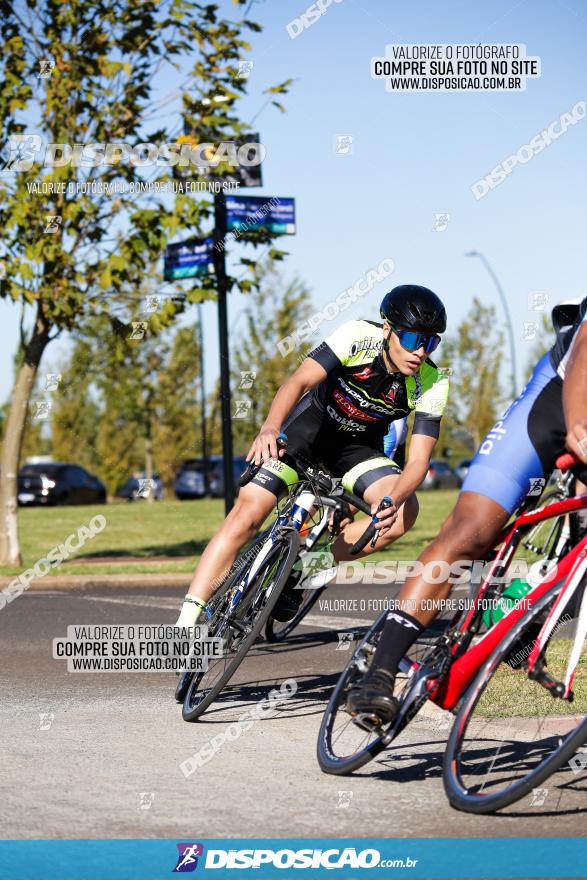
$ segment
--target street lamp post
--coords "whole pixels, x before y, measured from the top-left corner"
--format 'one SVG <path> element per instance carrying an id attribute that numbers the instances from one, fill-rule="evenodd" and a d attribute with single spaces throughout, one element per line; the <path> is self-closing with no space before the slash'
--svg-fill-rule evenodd
<path id="1" fill-rule="evenodd" d="M 517 375 L 516 354 L 513 325 L 510 310 L 504 292 L 494 271 L 483 253 L 473 250 L 466 253 L 465 256 L 474 257 L 478 257 L 482 262 L 493 281 L 499 295 L 506 318 L 510 347 L 510 353 L 512 369 L 512 389 L 513 399 L 517 398 Z"/>

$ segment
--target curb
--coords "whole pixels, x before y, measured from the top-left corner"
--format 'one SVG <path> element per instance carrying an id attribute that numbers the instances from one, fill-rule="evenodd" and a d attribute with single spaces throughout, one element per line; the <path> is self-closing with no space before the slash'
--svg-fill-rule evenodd
<path id="1" fill-rule="evenodd" d="M 151 588 L 155 587 L 168 588 L 183 588 L 187 589 L 191 580 L 191 575 L 187 573 L 164 573 L 160 574 L 131 574 L 48 576 L 31 580 L 30 586 L 26 592 L 33 592 L 49 590 L 64 590 L 68 589 L 83 590 L 102 588 Z M 6 587 L 16 577 L 0 577 L 0 589 Z"/>

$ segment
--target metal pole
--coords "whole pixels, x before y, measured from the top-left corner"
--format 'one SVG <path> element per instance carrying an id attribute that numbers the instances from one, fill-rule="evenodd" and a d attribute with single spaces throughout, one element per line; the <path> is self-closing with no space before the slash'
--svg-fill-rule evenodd
<path id="1" fill-rule="evenodd" d="M 467 253 L 466 256 L 479 257 L 493 281 L 499 295 L 506 318 L 510 347 L 510 353 L 512 369 L 512 389 L 513 399 L 517 398 L 517 375 L 516 354 L 513 325 L 510 310 L 504 292 L 494 271 L 485 256 L 480 252 L 474 250 Z"/>
<path id="2" fill-rule="evenodd" d="M 206 425 L 206 404 L 205 381 L 204 351 L 203 330 L 202 303 L 197 303 L 198 318 L 199 356 L 200 382 L 201 428 L 201 444 L 202 456 L 204 467 L 204 481 L 206 494 L 208 490 L 208 455 Z"/>
<path id="3" fill-rule="evenodd" d="M 227 306 L 227 283 L 225 261 L 226 221 L 226 205 L 224 193 L 221 191 L 214 196 L 215 218 L 213 258 L 217 282 L 219 343 L 221 390 L 222 435 L 225 513 L 229 513 L 233 506 L 235 493 L 234 484 L 231 404 Z"/>

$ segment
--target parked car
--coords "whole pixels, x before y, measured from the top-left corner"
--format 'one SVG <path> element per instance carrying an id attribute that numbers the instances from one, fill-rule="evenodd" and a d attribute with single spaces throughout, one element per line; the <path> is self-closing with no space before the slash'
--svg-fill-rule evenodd
<path id="1" fill-rule="evenodd" d="M 155 500 L 162 500 L 164 496 L 164 489 L 163 484 L 158 474 L 153 474 L 152 478 L 154 486 L 150 487 L 145 481 L 148 479 L 144 473 L 134 473 L 125 483 L 116 490 L 115 497 L 125 498 L 130 501 L 138 500 L 148 497 L 151 491 Z"/>
<path id="2" fill-rule="evenodd" d="M 428 472 L 421 486 L 421 489 L 459 488 L 461 484 L 461 480 L 453 468 L 445 461 L 438 459 L 431 460 Z"/>
<path id="3" fill-rule="evenodd" d="M 211 471 L 209 477 L 209 492 L 212 497 L 224 497 L 224 483 L 223 462 L 221 457 Z M 233 459 L 233 470 L 235 487 L 238 494 L 238 480 L 248 465 L 243 455 Z"/>
<path id="4" fill-rule="evenodd" d="M 78 465 L 60 462 L 26 464 L 19 470 L 17 496 L 19 505 L 92 504 L 106 502 L 106 487 L 97 477 Z"/>
<path id="5" fill-rule="evenodd" d="M 464 460 L 459 463 L 455 470 L 461 481 L 462 484 L 468 472 L 469 468 L 471 464 L 471 460 Z"/>
<path id="6" fill-rule="evenodd" d="M 212 455 L 207 458 L 206 462 L 201 458 L 188 459 L 182 463 L 177 473 L 174 485 L 174 489 L 176 497 L 181 500 L 200 498 L 204 497 L 207 493 L 207 489 L 205 475 L 211 472 L 221 457 L 217 455 Z"/>

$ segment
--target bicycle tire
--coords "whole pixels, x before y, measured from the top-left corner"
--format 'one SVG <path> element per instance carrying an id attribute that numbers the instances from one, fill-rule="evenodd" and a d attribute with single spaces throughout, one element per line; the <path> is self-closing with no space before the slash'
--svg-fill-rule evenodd
<path id="1" fill-rule="evenodd" d="M 483 666 L 463 697 L 448 740 L 443 767 L 443 783 L 449 801 L 454 808 L 466 812 L 482 814 L 495 812 L 516 802 L 529 793 L 569 760 L 577 749 L 587 741 L 587 715 L 566 738 L 559 737 L 560 747 L 554 751 L 532 771 L 501 792 L 493 794 L 476 794 L 467 789 L 461 778 L 460 755 L 462 743 L 475 709 L 489 682 L 509 653 L 513 644 L 535 621 L 554 600 L 560 590 L 560 583 L 551 589 L 532 606 L 509 631 Z"/>
<path id="2" fill-rule="evenodd" d="M 357 659 L 364 650 L 366 644 L 371 642 L 382 630 L 388 613 L 384 610 L 376 620 L 363 638 L 340 677 L 331 695 L 322 719 L 318 736 L 317 755 L 319 766 L 324 773 L 334 775 L 347 775 L 359 769 L 379 754 L 385 747 L 383 740 L 384 731 L 388 728 L 382 729 L 382 734 L 360 750 L 348 756 L 338 756 L 334 753 L 332 739 L 334 731 L 333 726 L 339 708 L 346 700 L 346 691 L 351 680 L 357 676 Z M 348 724 L 353 724 L 350 714 Z"/>
<path id="3" fill-rule="evenodd" d="M 208 607 L 214 609 L 226 593 L 234 584 L 237 579 L 241 577 L 248 560 L 252 555 L 260 550 L 271 529 L 267 528 L 245 547 L 238 556 L 226 577 L 224 581 L 216 591 L 214 595 L 208 604 Z M 185 671 L 180 674 L 176 687 L 174 696 L 177 703 L 183 703 L 186 694 L 195 673 L 191 671 Z M 207 621 L 200 621 L 201 624 Z"/>
<path id="4" fill-rule="evenodd" d="M 249 649 L 257 639 L 286 582 L 299 550 L 299 534 L 293 530 L 288 530 L 282 539 L 275 544 L 275 550 L 271 551 L 266 559 L 270 560 L 276 552 L 280 554 L 277 564 L 277 569 L 274 575 L 274 584 L 270 594 L 264 601 L 249 632 L 240 642 L 234 655 L 215 684 L 194 704 L 193 699 L 204 674 L 195 674 L 185 695 L 182 711 L 182 718 L 188 722 L 196 721 L 216 699 L 241 664 Z M 252 604 L 254 600 L 259 576 L 266 572 L 266 567 L 264 562 L 248 591 Z M 225 617 L 221 622 L 230 625 Z"/>

